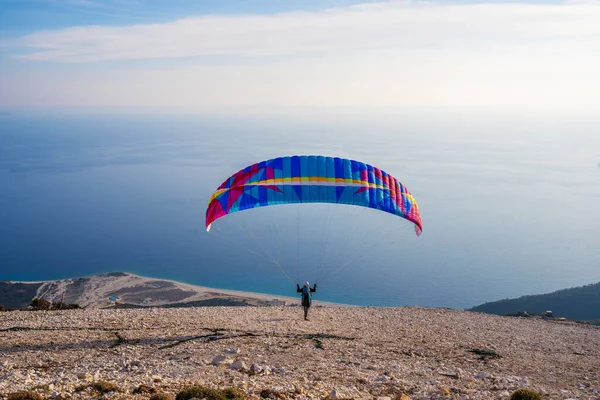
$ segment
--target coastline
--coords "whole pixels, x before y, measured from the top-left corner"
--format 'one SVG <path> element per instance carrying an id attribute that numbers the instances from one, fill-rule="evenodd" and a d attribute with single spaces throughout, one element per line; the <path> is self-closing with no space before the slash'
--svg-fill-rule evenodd
<path id="1" fill-rule="evenodd" d="M 3 281 L 9 284 L 22 285 L 38 285 L 35 296 L 53 302 L 63 301 L 70 304 L 77 304 L 85 308 L 109 308 L 117 303 L 122 307 L 127 305 L 133 307 L 170 307 L 193 306 L 228 305 L 291 305 L 300 303 L 299 297 L 285 296 L 263 293 L 209 287 L 191 284 L 168 279 L 160 279 L 142 276 L 126 272 L 112 272 L 101 274 L 57 280 L 33 281 Z M 353 307 L 350 305 L 321 301 L 314 298 L 313 305 L 321 306 Z"/>

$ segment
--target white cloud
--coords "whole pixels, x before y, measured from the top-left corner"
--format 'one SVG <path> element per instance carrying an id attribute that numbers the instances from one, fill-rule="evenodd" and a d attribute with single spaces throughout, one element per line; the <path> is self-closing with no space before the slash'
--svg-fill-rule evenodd
<path id="1" fill-rule="evenodd" d="M 26 52 L 17 57 L 33 60 L 69 62 L 91 62 L 138 59 L 225 55 L 248 56 L 319 54 L 366 49 L 394 49 L 440 47 L 445 48 L 461 48 L 510 45 L 516 43 L 554 40 L 573 40 L 579 38 L 600 36 L 600 7 L 575 5 L 485 4 L 450 5 L 422 3 L 390 2 L 332 9 L 316 12 L 298 12 L 269 15 L 215 16 L 192 17 L 166 23 L 123 26 L 88 26 L 36 32 L 21 38 L 11 44 Z"/>
<path id="2" fill-rule="evenodd" d="M 218 107 L 395 107 L 418 106 L 475 106 L 520 108 L 600 109 L 600 5 L 470 4 L 466 5 L 414 4 L 393 2 L 311 12 L 242 16 L 210 16 L 184 19 L 166 24 L 82 27 L 35 33 L 19 39 L 18 44 L 34 50 L 19 61 L 19 69 L 5 70 L 0 76 L 0 106 L 87 106 L 195 108 Z M 41 63 L 37 60 L 58 61 L 62 63 Z"/>
<path id="3" fill-rule="evenodd" d="M 566 0 L 565 3 L 565 4 L 570 5 L 600 5 L 600 0 Z"/>

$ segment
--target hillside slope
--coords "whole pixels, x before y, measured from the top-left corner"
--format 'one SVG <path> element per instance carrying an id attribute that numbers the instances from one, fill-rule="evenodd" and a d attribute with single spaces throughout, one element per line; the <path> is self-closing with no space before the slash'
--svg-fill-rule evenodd
<path id="1" fill-rule="evenodd" d="M 471 311 L 475 311 L 501 315 L 505 315 L 521 311 L 525 311 L 531 314 L 540 314 L 547 310 L 551 310 L 556 317 L 563 317 L 572 320 L 579 320 L 583 321 L 600 320 L 600 283 L 596 283 L 580 287 L 565 289 L 546 294 L 524 296 L 514 299 L 508 299 L 485 303 L 472 308 Z"/>

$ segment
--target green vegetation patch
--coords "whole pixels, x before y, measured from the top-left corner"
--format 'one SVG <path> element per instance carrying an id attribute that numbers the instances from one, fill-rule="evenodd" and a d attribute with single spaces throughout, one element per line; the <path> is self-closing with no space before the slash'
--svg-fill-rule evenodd
<path id="1" fill-rule="evenodd" d="M 318 339 L 314 339 L 315 345 L 316 348 L 322 350 L 324 350 L 324 347 L 322 341 Z"/>
<path id="2" fill-rule="evenodd" d="M 501 358 L 502 356 L 495 351 L 490 349 L 472 349 L 467 351 L 476 354 L 480 356 L 479 359 L 486 360 L 484 359 L 497 358 Z"/>
<path id="3" fill-rule="evenodd" d="M 227 399 L 237 400 L 241 400 L 246 398 L 247 397 L 245 393 L 241 390 L 233 388 L 226 388 L 222 390 L 223 393 Z"/>
<path id="4" fill-rule="evenodd" d="M 222 390 L 209 388 L 202 386 L 193 386 L 184 389 L 177 394 L 176 400 L 188 400 L 194 398 L 209 400 L 242 400 L 246 398 L 246 396 L 244 392 L 240 390 L 232 388 L 227 388 Z"/>
<path id="5" fill-rule="evenodd" d="M 517 390 L 511 395 L 510 400 L 542 400 L 542 398 L 540 394 L 533 390 L 529 389 L 522 388 Z"/>

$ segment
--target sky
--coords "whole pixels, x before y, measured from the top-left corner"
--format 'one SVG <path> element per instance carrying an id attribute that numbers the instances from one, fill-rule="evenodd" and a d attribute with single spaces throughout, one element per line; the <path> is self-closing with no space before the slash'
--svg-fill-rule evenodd
<path id="1" fill-rule="evenodd" d="M 175 109 L 246 108 L 267 109 L 292 107 L 333 108 L 479 107 L 517 109 L 597 110 L 600 104 L 600 0 L 532 1 L 433 1 L 277 0 L 248 1 L 238 0 L 168 1 L 117 0 L 0 0 L 0 109 L 58 107 L 83 108 L 152 108 Z"/>

